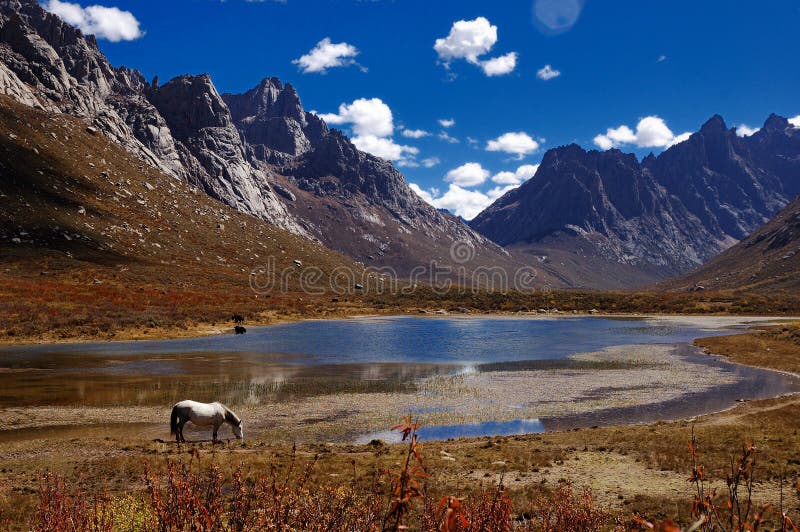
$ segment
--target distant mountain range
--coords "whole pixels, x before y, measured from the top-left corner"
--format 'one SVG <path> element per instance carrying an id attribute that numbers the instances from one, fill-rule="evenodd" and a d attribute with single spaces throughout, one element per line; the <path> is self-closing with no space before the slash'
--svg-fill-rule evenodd
<path id="1" fill-rule="evenodd" d="M 748 137 L 740 137 L 716 114 L 687 140 L 639 162 L 635 156 L 615 149 L 603 152 L 586 151 L 574 144 L 547 151 L 535 177 L 506 194 L 469 223 L 473 228 L 512 251 L 528 253 L 543 263 L 558 263 L 568 285 L 612 286 L 642 284 L 690 271 L 742 239 L 769 220 L 800 192 L 800 130 L 778 115 L 771 115 L 759 131 Z M 614 280 L 613 272 L 624 272 L 627 278 Z"/>
<path id="2" fill-rule="evenodd" d="M 800 197 L 785 208 L 772 220 L 739 243 L 725 251 L 700 268 L 686 275 L 663 282 L 659 287 L 677 291 L 709 291 L 732 290 L 764 293 L 785 292 L 796 294 L 800 293 L 800 214 Z"/>
<path id="3" fill-rule="evenodd" d="M 535 177 L 497 200 L 470 223 L 428 205 L 414 193 L 392 163 L 358 150 L 342 132 L 329 128 L 321 118 L 304 110 L 295 87 L 276 78 L 266 78 L 245 94 L 220 94 L 208 75 L 180 76 L 164 83 L 146 80 L 137 70 L 111 66 L 91 36 L 86 36 L 31 0 L 0 0 L 0 92 L 26 105 L 54 114 L 63 113 L 82 119 L 160 173 L 187 184 L 237 210 L 258 217 L 286 231 L 324 245 L 370 267 L 391 266 L 402 276 L 421 266 L 497 267 L 512 271 L 524 265 L 537 269 L 537 285 L 557 287 L 622 288 L 648 284 L 693 270 L 746 237 L 777 214 L 800 192 L 800 130 L 780 116 L 770 116 L 758 133 L 741 138 L 716 115 L 687 140 L 643 161 L 615 149 L 603 152 L 585 150 L 574 144 L 547 151 Z M 472 248 L 466 263 L 451 255 L 456 244 Z"/>

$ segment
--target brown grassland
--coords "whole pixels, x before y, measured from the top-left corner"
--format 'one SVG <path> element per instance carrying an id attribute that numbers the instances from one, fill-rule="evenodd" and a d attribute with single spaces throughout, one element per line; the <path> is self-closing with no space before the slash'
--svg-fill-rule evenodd
<path id="1" fill-rule="evenodd" d="M 690 420 L 517 436 L 426 442 L 418 448 L 374 442 L 368 445 L 283 443 L 262 434 L 242 445 L 232 442 L 214 446 L 207 443 L 179 446 L 168 442 L 81 435 L 80 430 L 59 439 L 0 440 L 0 511 L 10 528 L 77 530 L 188 529 L 190 521 L 195 530 L 306 529 L 394 529 L 401 502 L 400 523 L 415 529 L 469 530 L 522 529 L 540 530 L 647 529 L 647 523 L 672 531 L 670 520 L 686 528 L 704 515 L 719 515 L 702 529 L 745 530 L 763 516 L 762 529 L 778 529 L 800 519 L 800 500 L 795 486 L 800 473 L 800 398 L 793 396 L 741 404 L 731 410 Z M 796 370 L 800 358 L 799 325 L 789 324 L 697 342 L 713 352 L 723 353 L 740 363 L 763 365 L 786 371 Z M 752 507 L 742 520 L 729 522 L 728 502 L 744 506 L 752 489 Z M 729 497 L 726 478 L 739 483 L 738 498 Z M 695 433 L 696 469 L 687 444 Z"/>

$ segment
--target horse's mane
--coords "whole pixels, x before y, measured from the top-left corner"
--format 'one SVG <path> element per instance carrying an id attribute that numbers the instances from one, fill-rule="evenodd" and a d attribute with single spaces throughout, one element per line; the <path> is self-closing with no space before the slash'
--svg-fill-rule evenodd
<path id="1" fill-rule="evenodd" d="M 225 420 L 230 423 L 234 425 L 238 425 L 242 420 L 231 410 L 226 406 L 221 404 L 221 405 L 225 412 Z"/>

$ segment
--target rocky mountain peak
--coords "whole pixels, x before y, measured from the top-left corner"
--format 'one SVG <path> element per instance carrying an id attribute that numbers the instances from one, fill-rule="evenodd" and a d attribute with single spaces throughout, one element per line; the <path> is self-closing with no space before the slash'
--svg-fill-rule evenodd
<path id="1" fill-rule="evenodd" d="M 702 125 L 699 132 L 705 135 L 714 134 L 718 134 L 726 132 L 728 129 L 723 117 L 718 114 L 715 114 L 710 118 Z"/>
<path id="2" fill-rule="evenodd" d="M 762 128 L 766 132 L 778 132 L 782 133 L 792 126 L 787 119 L 774 113 L 772 113 L 766 120 Z"/>
<path id="3" fill-rule="evenodd" d="M 155 106 L 170 126 L 174 136 L 179 139 L 184 140 L 191 136 L 194 132 L 207 127 L 227 127 L 232 125 L 232 120 L 227 106 L 220 96 L 207 73 L 195 76 L 185 75 L 177 77 L 150 91 L 148 98 Z"/>
<path id="4" fill-rule="evenodd" d="M 242 94 L 223 94 L 222 97 L 230 109 L 234 121 L 241 134 L 253 148 L 252 153 L 255 159 L 272 164 L 286 164 L 290 161 L 285 155 L 294 156 L 305 153 L 327 133 L 327 127 L 321 119 L 303 109 L 299 96 L 295 88 L 289 83 L 284 84 L 278 78 L 265 78 L 255 87 Z"/>

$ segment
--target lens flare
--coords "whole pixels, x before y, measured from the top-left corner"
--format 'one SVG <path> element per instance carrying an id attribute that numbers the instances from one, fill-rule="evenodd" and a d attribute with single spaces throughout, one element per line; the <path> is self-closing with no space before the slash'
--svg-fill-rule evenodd
<path id="1" fill-rule="evenodd" d="M 533 4 L 533 21 L 537 28 L 544 33 L 549 34 L 558 34 L 569 30 L 576 23 L 580 16 L 585 4 L 585 0 L 535 0 Z"/>

